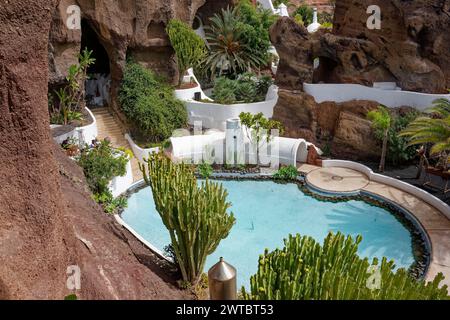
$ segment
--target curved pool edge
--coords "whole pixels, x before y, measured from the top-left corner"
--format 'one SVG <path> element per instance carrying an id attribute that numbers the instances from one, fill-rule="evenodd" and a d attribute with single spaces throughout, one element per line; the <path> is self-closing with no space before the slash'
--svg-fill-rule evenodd
<path id="1" fill-rule="evenodd" d="M 397 211 L 402 213 L 403 217 L 412 223 L 415 229 L 420 235 L 425 247 L 426 253 L 422 259 L 415 259 L 416 262 L 421 261 L 425 263 L 423 271 L 418 277 L 422 279 L 426 279 L 428 275 L 430 267 L 433 261 L 433 242 L 426 228 L 421 222 L 419 218 L 414 215 L 411 211 L 392 200 L 366 190 L 354 190 L 350 192 L 338 192 L 328 191 L 309 184 L 305 176 L 298 175 L 296 180 L 290 182 L 297 183 L 303 183 L 306 188 L 314 194 L 328 198 L 351 197 L 364 195 L 376 201 L 388 204 L 394 207 Z M 161 250 L 145 239 L 135 230 L 124 221 L 121 217 L 121 213 L 115 214 L 115 218 L 118 223 L 132 234 L 143 244 L 160 257 L 173 264 L 173 260 L 165 255 Z M 274 180 L 271 174 L 251 173 L 218 173 L 216 172 L 211 175 L 211 178 L 219 179 L 241 179 L 245 180 L 260 179 Z M 132 184 L 122 195 L 128 196 L 148 186 L 143 179 L 142 179 Z M 409 230 L 413 239 L 413 231 Z"/>
<path id="2" fill-rule="evenodd" d="M 371 197 L 393 205 L 405 213 L 421 232 L 427 244 L 429 252 L 429 261 L 423 276 L 426 281 L 431 281 L 440 271 L 445 277 L 443 284 L 447 284 L 450 288 L 450 251 L 448 250 L 450 241 L 450 220 L 447 216 L 447 212 L 443 212 L 440 206 L 436 206 L 429 202 L 425 201 L 413 194 L 377 180 L 377 181 L 372 180 L 363 170 L 359 170 L 352 167 L 353 170 L 366 175 L 369 182 L 366 186 L 356 191 L 356 192 L 365 194 Z M 340 194 L 328 190 L 324 187 L 326 184 L 320 186 L 308 184 L 307 175 L 313 171 L 320 170 L 321 166 L 317 168 L 305 173 L 305 183 L 309 189 L 320 194 L 325 194 L 330 193 L 336 197 Z M 343 194 L 348 196 L 355 193 L 355 189 L 351 191 Z M 411 185 L 411 187 L 418 188 Z"/>

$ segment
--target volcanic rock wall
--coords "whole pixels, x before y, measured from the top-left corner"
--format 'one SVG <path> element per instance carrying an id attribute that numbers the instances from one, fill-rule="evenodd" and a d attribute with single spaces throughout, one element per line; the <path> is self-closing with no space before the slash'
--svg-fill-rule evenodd
<path id="1" fill-rule="evenodd" d="M 108 55 L 112 82 L 111 87 L 112 108 L 120 115 L 117 103 L 117 95 L 127 57 L 131 57 L 138 62 L 173 81 L 178 78 L 175 55 L 165 30 L 167 24 L 170 19 L 179 19 L 191 25 L 196 14 L 200 12 L 204 20 L 228 4 L 233 3 L 233 0 L 220 1 L 216 0 L 153 0 L 149 1 L 133 0 L 61 0 L 53 15 L 53 20 L 50 34 L 49 55 L 50 87 L 63 82 L 69 66 L 77 61 L 76 56 L 80 51 L 80 47 L 82 34 L 80 30 L 70 30 L 65 26 L 68 16 L 67 9 L 69 5 L 76 3 L 81 9 L 83 23 L 88 24 L 94 31 Z"/>
<path id="2" fill-rule="evenodd" d="M 304 82 L 355 83 L 371 86 L 375 82 L 395 82 L 404 90 L 432 93 L 445 93 L 450 86 L 450 2 L 443 0 L 421 0 L 413 1 L 391 0 L 384 1 L 362 0 L 337 0 L 333 33 L 322 30 L 310 35 L 306 29 L 288 18 L 279 19 L 271 29 L 271 40 L 281 57 L 275 82 L 284 90 L 274 112 L 274 117 L 286 124 L 289 136 L 331 141 L 336 155 L 357 159 L 373 157 L 376 153 L 370 126 L 365 116 L 367 111 L 376 107 L 375 103 L 367 101 L 358 101 L 341 104 L 331 103 L 319 104 L 301 91 Z M 380 5 L 382 18 L 380 30 L 368 30 L 366 23 L 369 16 L 366 12 L 368 5 Z M 320 68 L 314 69 L 313 62 L 317 57 L 320 61 Z M 304 119 L 305 110 L 314 116 Z M 329 119 L 321 123 L 316 123 L 314 119 Z"/>
<path id="3" fill-rule="evenodd" d="M 67 267 L 74 265 L 81 269 L 81 289 L 75 292 L 80 299 L 179 299 L 192 298 L 189 294 L 178 290 L 160 266 L 158 260 L 126 231 L 115 222 L 113 217 L 106 215 L 92 199 L 81 169 L 54 144 L 50 135 L 47 102 L 48 64 L 48 42 L 51 19 L 57 0 L 0 0 L 0 207 L 0 299 L 62 299 L 72 291 L 66 286 L 68 277 Z"/>

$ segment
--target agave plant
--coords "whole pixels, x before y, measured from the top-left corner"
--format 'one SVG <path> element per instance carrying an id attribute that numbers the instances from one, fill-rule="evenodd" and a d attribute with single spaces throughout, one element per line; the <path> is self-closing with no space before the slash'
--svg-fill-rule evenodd
<path id="1" fill-rule="evenodd" d="M 205 62 L 205 67 L 209 69 L 212 74 L 218 73 L 220 75 L 226 73 L 234 75 L 241 73 L 249 69 L 256 68 L 266 63 L 265 59 L 259 53 L 252 51 L 250 47 L 246 44 L 244 37 L 244 29 L 238 17 L 237 8 L 222 9 L 221 15 L 216 14 L 210 20 L 211 24 L 206 28 L 206 38 L 210 47 L 210 53 Z"/>
<path id="2" fill-rule="evenodd" d="M 406 136 L 410 138 L 409 145 L 413 145 L 432 144 L 430 151 L 431 154 L 438 154 L 444 151 L 450 150 L 450 100 L 444 99 L 438 99 L 433 102 L 433 106 L 428 111 L 430 115 L 417 118 L 415 121 L 411 122 L 407 128 L 401 132 L 400 136 Z"/>

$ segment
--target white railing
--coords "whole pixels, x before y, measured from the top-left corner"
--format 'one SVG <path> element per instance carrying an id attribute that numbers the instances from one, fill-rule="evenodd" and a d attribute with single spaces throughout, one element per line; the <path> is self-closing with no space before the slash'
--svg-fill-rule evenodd
<path id="1" fill-rule="evenodd" d="M 149 148 L 142 148 L 137 145 L 133 140 L 129 134 L 125 134 L 126 139 L 129 143 L 134 154 L 136 158 L 139 162 L 144 163 L 144 158 L 146 159 L 148 158 L 150 154 L 159 152 L 160 148 L 159 147 Z"/>
<path id="2" fill-rule="evenodd" d="M 440 98 L 450 99 L 450 94 L 430 94 L 394 89 L 390 90 L 386 89 L 380 89 L 380 87 L 369 87 L 357 84 L 315 84 L 303 83 L 304 91 L 314 97 L 316 102 L 319 103 L 327 101 L 331 101 L 339 103 L 354 100 L 367 100 L 374 101 L 392 108 L 404 106 L 410 106 L 420 111 L 424 111 L 432 105 L 433 101 Z"/>
<path id="3" fill-rule="evenodd" d="M 90 144 L 94 140 L 97 138 L 98 133 L 97 122 L 95 117 L 93 113 L 87 108 L 85 108 L 88 113 L 93 120 L 91 124 L 84 126 L 75 128 L 71 131 L 61 135 L 53 138 L 59 145 L 65 140 L 69 138 L 73 138 L 83 144 L 84 143 Z M 59 125 L 52 125 L 49 127 L 54 128 L 59 127 Z"/>

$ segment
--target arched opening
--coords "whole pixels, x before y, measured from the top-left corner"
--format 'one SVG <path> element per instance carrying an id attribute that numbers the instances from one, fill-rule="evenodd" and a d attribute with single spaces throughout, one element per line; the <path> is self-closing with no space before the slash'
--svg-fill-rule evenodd
<path id="1" fill-rule="evenodd" d="M 228 7 L 233 7 L 235 1 L 231 0 L 223 0 L 219 2 L 220 1 L 212 0 L 207 0 L 204 5 L 199 8 L 197 12 L 196 17 L 198 17 L 205 26 L 210 24 L 209 23 L 209 18 L 214 16 L 216 14 L 220 13 L 222 9 L 226 9 Z M 194 23 L 196 23 L 195 21 L 194 19 Z"/>
<path id="2" fill-rule="evenodd" d="M 110 71 L 110 60 L 107 52 L 101 43 L 96 33 L 87 20 L 83 19 L 81 24 L 82 28 L 81 51 L 85 49 L 92 51 L 92 58 L 95 58 L 95 62 L 87 69 L 88 79 L 86 82 L 86 102 L 88 107 L 100 107 L 109 104 L 110 100 L 110 84 L 111 80 Z"/>
<path id="3" fill-rule="evenodd" d="M 308 151 L 308 147 L 305 141 L 301 141 L 298 146 L 297 148 L 296 155 L 296 163 L 305 163 L 307 160 Z"/>
<path id="4" fill-rule="evenodd" d="M 327 57 L 320 57 L 315 59 L 314 66 L 313 79 L 313 83 L 334 83 L 333 78 L 334 70 L 337 65 L 337 62 Z"/>

